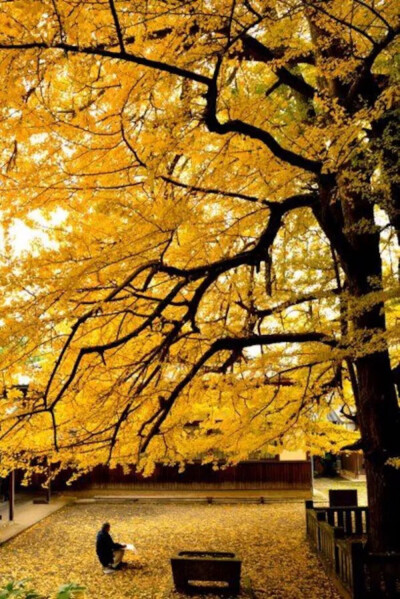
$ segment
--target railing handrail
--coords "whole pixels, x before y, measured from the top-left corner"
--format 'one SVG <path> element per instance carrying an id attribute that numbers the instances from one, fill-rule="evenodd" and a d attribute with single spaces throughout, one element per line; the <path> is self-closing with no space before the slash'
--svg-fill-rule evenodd
<path id="1" fill-rule="evenodd" d="M 306 508 L 308 509 L 312 509 L 316 511 L 329 511 L 334 512 L 340 510 L 344 510 L 344 511 L 348 510 L 353 511 L 368 511 L 368 506 L 339 506 L 335 507 L 325 506 L 315 506 L 312 508 Z"/>
<path id="2" fill-rule="evenodd" d="M 332 526 L 344 527 L 345 535 L 354 536 L 366 534 L 368 530 L 369 511 L 367 506 L 355 506 L 333 507 L 328 506 L 324 507 L 314 507 L 313 502 L 307 502 L 306 509 L 307 518 L 311 518 L 314 520 L 321 521 L 325 520 Z"/>
<path id="3" fill-rule="evenodd" d="M 306 510 L 323 511 L 330 511 L 332 512 L 340 510 L 363 511 L 368 511 L 368 506 L 325 506 L 315 505 L 313 501 L 306 501 L 305 504 Z"/>

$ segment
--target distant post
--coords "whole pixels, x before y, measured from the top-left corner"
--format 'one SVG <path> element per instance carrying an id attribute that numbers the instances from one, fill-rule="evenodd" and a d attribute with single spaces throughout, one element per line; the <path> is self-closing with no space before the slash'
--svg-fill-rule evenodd
<path id="1" fill-rule="evenodd" d="M 14 517 L 15 497 L 15 472 L 16 471 L 12 470 L 9 475 L 9 518 L 10 522 L 14 521 Z"/>
<path id="2" fill-rule="evenodd" d="M 312 497 L 314 497 L 314 458 L 313 454 L 310 454 L 310 458 L 311 476 L 311 487 Z"/>
<path id="3" fill-rule="evenodd" d="M 47 477 L 46 498 L 46 502 L 49 503 L 50 503 L 51 499 L 51 465 L 48 465 L 47 470 Z"/>
<path id="4" fill-rule="evenodd" d="M 51 499 L 51 469 L 49 466 L 48 471 L 48 478 L 46 490 L 46 502 L 49 503 L 50 503 Z"/>

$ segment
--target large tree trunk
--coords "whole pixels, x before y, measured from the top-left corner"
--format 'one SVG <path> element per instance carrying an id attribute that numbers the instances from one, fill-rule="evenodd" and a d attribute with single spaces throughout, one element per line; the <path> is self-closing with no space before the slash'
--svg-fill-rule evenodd
<path id="1" fill-rule="evenodd" d="M 387 463 L 388 459 L 400 455 L 400 429 L 398 419 L 398 408 L 391 373 L 388 352 L 384 351 L 359 358 L 356 362 L 358 378 L 359 396 L 357 410 L 364 450 L 370 517 L 370 524 L 369 543 L 371 550 L 378 552 L 392 550 L 400 551 L 400 471 Z"/>
<path id="2" fill-rule="evenodd" d="M 364 452 L 370 513 L 369 545 L 372 551 L 400 550 L 400 472 L 387 463 L 389 459 L 400 455 L 400 439 L 399 410 L 391 368 L 389 353 L 383 335 L 386 328 L 383 302 L 362 306 L 366 296 L 380 290 L 382 274 L 378 232 L 374 232 L 373 208 L 367 205 L 355 219 L 354 204 L 345 216 L 357 226 L 358 219 L 367 218 L 373 232 L 353 233 L 349 240 L 353 249 L 352 264 L 347 266 L 350 293 L 358 304 L 355 315 L 352 319 L 354 341 L 357 345 L 361 340 L 367 352 L 371 351 L 369 345 L 377 343 L 379 348 L 356 359 L 358 386 L 357 410 Z"/>
<path id="3" fill-rule="evenodd" d="M 355 360 L 358 382 L 357 409 L 365 460 L 370 517 L 369 543 L 371 550 L 378 552 L 392 550 L 400 551 L 400 472 L 387 462 L 392 458 L 400 456 L 400 436 L 399 409 L 391 367 L 389 352 L 384 335 L 386 331 L 385 306 L 383 302 L 374 300 L 374 294 L 382 290 L 382 268 L 380 250 L 380 236 L 375 227 L 373 204 L 358 195 L 342 200 L 345 227 L 351 232 L 346 235 L 351 247 L 351 263 L 346 265 L 350 294 L 349 312 L 353 329 L 353 340 L 357 348 L 364 354 Z M 353 297 L 355 302 L 355 314 L 351 315 Z"/>
<path id="4" fill-rule="evenodd" d="M 400 471 L 387 463 L 390 458 L 400 456 L 400 414 L 390 362 L 389 352 L 384 335 L 386 331 L 384 302 L 374 300 L 374 293 L 381 291 L 382 269 L 379 243 L 380 238 L 374 222 L 373 204 L 367 199 L 350 193 L 345 181 L 341 181 L 341 187 L 331 178 L 323 182 L 321 189 L 321 203 L 314 213 L 338 255 L 347 280 L 349 293 L 348 314 L 349 329 L 352 333 L 350 340 L 356 351 L 355 365 L 357 374 L 358 392 L 356 399 L 357 412 L 365 458 L 370 516 L 369 546 L 372 551 L 400 551 Z"/>

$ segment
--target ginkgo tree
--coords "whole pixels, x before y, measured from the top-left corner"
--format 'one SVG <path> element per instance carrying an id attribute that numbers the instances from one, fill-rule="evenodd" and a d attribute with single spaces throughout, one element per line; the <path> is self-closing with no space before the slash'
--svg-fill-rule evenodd
<path id="1" fill-rule="evenodd" d="M 23 0 L 0 3 L 1 204 L 3 231 L 0 282 L 2 289 L 0 341 L 4 394 L 1 406 L 2 469 L 43 459 L 60 468 L 68 464 L 85 470 L 99 463 L 137 464 L 147 472 L 155 461 L 181 463 L 199 456 L 206 460 L 235 459 L 288 447 L 321 452 L 354 442 L 354 435 L 327 421 L 330 410 L 339 409 L 358 424 L 366 465 L 370 511 L 370 544 L 374 550 L 399 549 L 400 510 L 400 424 L 395 372 L 398 361 L 398 245 L 400 238 L 398 158 L 398 19 L 395 0 L 169 0 Z M 20 377 L 30 377 L 29 389 L 21 393 Z"/>

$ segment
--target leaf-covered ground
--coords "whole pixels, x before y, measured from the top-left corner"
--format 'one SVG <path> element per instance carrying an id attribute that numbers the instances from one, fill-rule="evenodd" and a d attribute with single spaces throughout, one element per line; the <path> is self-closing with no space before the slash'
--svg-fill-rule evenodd
<path id="1" fill-rule="evenodd" d="M 50 594 L 62 583 L 71 581 L 85 584 L 90 599 L 154 598 L 180 598 L 173 590 L 169 559 L 178 550 L 195 549 L 229 550 L 238 553 L 243 561 L 242 571 L 245 587 L 250 582 L 254 597 L 273 599 L 340 599 L 322 570 L 317 559 L 309 549 L 305 540 L 304 505 L 294 503 L 262 505 L 212 505 L 202 504 L 182 505 L 176 504 L 76 505 L 63 509 L 0 548 L 0 581 L 29 577 L 40 592 Z M 139 552 L 138 558 L 127 552 L 131 568 L 108 575 L 103 574 L 94 551 L 95 534 L 105 520 L 112 523 L 111 532 L 115 540 L 135 543 Z M 242 596 L 251 596 L 247 588 Z"/>

